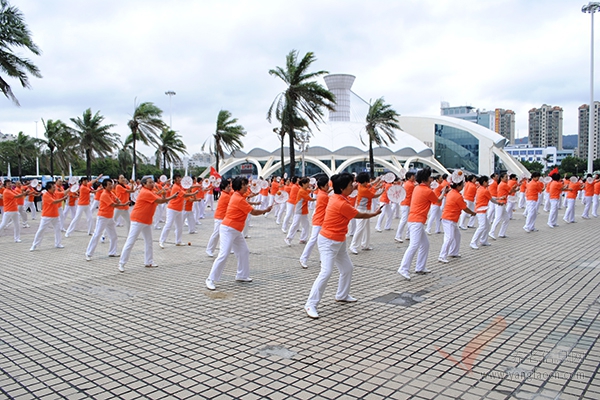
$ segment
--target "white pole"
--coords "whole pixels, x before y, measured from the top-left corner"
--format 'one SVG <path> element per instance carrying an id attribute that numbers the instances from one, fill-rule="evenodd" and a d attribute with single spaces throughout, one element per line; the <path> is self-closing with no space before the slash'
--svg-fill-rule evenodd
<path id="1" fill-rule="evenodd" d="M 36 176 L 40 176 L 39 167 L 39 157 L 40 156 L 36 155 Z M 36 142 L 38 138 L 38 131 L 37 127 L 38 121 L 35 121 L 36 127 Z"/>
<path id="2" fill-rule="evenodd" d="M 588 156 L 587 169 L 588 173 L 593 173 L 593 156 L 594 124 L 595 117 L 596 115 L 594 101 L 594 10 L 590 10 L 591 18 L 591 56 L 590 79 L 590 93 L 589 116 L 588 148 Z"/>

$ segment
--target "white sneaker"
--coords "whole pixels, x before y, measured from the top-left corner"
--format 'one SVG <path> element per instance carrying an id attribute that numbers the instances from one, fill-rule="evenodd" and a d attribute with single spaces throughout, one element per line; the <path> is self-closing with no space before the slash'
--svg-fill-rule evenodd
<path id="1" fill-rule="evenodd" d="M 493 234 L 489 233 L 488 236 L 494 240 L 496 240 L 496 238 Z"/>
<path id="2" fill-rule="evenodd" d="M 440 257 L 439 259 L 438 257 L 438 262 L 446 264 L 449 263 L 449 262 L 450 261 L 445 258 Z"/>
<path id="3" fill-rule="evenodd" d="M 470 247 L 475 250 L 478 250 L 479 248 L 478 246 L 474 244 L 470 244 Z"/>
<path id="4" fill-rule="evenodd" d="M 165 248 L 164 243 L 165 242 L 159 242 L 159 246 L 162 250 L 163 249 Z"/>
<path id="5" fill-rule="evenodd" d="M 405 241 L 402 239 L 398 238 L 394 238 L 395 241 L 399 243 L 403 243 Z"/>
<path id="6" fill-rule="evenodd" d="M 124 272 L 125 271 L 124 266 L 124 264 L 119 264 L 118 266 L 118 270 L 121 272 Z"/>
<path id="7" fill-rule="evenodd" d="M 350 303 L 357 302 L 357 299 L 349 295 L 348 295 L 343 299 L 337 299 L 336 297 L 336 302 Z"/>
<path id="8" fill-rule="evenodd" d="M 85 257 L 86 261 L 91 261 L 92 260 L 91 256 L 90 256 L 86 254 Z"/>
<path id="9" fill-rule="evenodd" d="M 61 249 L 65 247 L 61 244 L 60 244 L 56 246 L 55 247 L 59 249 Z"/>
<path id="10" fill-rule="evenodd" d="M 248 277 L 246 278 L 236 278 L 235 280 L 238 282 L 252 282 L 253 280 L 252 278 Z"/>
<path id="11" fill-rule="evenodd" d="M 21 243 L 23 241 L 21 239 L 17 239 L 13 242 L 17 243 Z"/>
<path id="12" fill-rule="evenodd" d="M 422 275 L 431 273 L 431 271 L 426 268 L 423 269 L 418 271 L 415 271 L 416 274 L 420 274 Z"/>
<path id="13" fill-rule="evenodd" d="M 34 246 L 33 245 L 30 249 L 30 253 L 31 252 L 35 251 L 36 247 Z"/>
<path id="14" fill-rule="evenodd" d="M 411 281 L 411 278 L 408 272 L 400 271 L 399 269 L 398 273 L 407 280 Z"/>
<path id="15" fill-rule="evenodd" d="M 207 289 L 211 290 L 215 290 L 216 288 L 216 287 L 213 281 L 207 278 L 205 282 L 206 286 Z"/>
<path id="16" fill-rule="evenodd" d="M 358 254 L 358 250 L 354 248 L 349 248 L 349 249 L 351 253 L 356 255 Z"/>
<path id="17" fill-rule="evenodd" d="M 67 238 L 69 238 L 69 234 L 67 233 L 65 233 L 64 237 Z"/>
<path id="18" fill-rule="evenodd" d="M 299 260 L 299 262 L 301 266 L 303 269 L 307 269 L 308 267 L 308 266 L 305 261 L 301 260 Z"/>
<path id="19" fill-rule="evenodd" d="M 206 254 L 210 257 L 214 257 L 214 253 L 212 252 L 206 251 Z"/>
<path id="20" fill-rule="evenodd" d="M 316 307 L 312 306 L 305 306 L 305 310 L 307 314 L 310 318 L 316 319 L 319 318 L 319 315 L 317 311 Z"/>
<path id="21" fill-rule="evenodd" d="M 287 246 L 291 246 L 292 245 L 291 240 L 286 237 L 284 240 L 284 242 L 285 242 Z"/>

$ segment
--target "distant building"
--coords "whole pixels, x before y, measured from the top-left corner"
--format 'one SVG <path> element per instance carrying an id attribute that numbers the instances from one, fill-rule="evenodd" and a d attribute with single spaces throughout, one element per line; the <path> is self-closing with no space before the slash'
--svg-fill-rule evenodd
<path id="1" fill-rule="evenodd" d="M 536 162 L 543 164 L 546 168 L 554 165 L 559 166 L 565 157 L 574 155 L 574 150 L 559 150 L 555 147 L 548 147 L 544 148 L 536 147 L 530 147 L 527 145 L 516 145 L 514 146 L 506 146 L 505 151 L 519 161 Z"/>
<path id="2" fill-rule="evenodd" d="M 15 135 L 11 134 L 7 134 L 0 132 L 0 141 L 16 140 L 17 138 Z"/>
<path id="3" fill-rule="evenodd" d="M 515 144 L 515 113 L 511 110 L 506 110 L 498 108 L 492 111 L 480 110 L 470 106 L 462 106 L 452 107 L 446 102 L 441 102 L 441 115 L 448 116 L 461 119 L 475 123 L 493 131 L 508 139 L 510 144 Z"/>
<path id="4" fill-rule="evenodd" d="M 578 108 L 579 121 L 578 128 L 578 156 L 584 159 L 588 159 L 589 141 L 589 105 L 584 104 Z M 600 112 L 600 102 L 596 101 L 594 103 L 594 113 L 593 134 L 594 140 L 592 144 L 592 160 L 600 159 L 599 143 L 600 145 L 600 130 L 599 126 Z"/>
<path id="5" fill-rule="evenodd" d="M 556 106 L 550 106 L 545 104 L 538 108 L 529 109 L 529 144 L 533 147 L 543 148 L 550 147 L 555 147 L 560 150 L 564 149 L 562 143 L 563 119 L 563 108 Z"/>

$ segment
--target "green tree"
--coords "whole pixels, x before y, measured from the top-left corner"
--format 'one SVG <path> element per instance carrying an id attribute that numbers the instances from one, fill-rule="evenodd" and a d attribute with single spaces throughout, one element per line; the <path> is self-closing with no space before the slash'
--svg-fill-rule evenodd
<path id="1" fill-rule="evenodd" d="M 269 70 L 269 74 L 280 78 L 287 86 L 286 90 L 278 94 L 271 105 L 267 113 L 267 119 L 270 123 L 274 116 L 281 124 L 281 129 L 289 138 L 289 151 L 290 159 L 289 172 L 290 176 L 294 175 L 295 169 L 295 132 L 298 126 L 294 124 L 311 121 L 315 126 L 323 121 L 324 109 L 334 110 L 335 96 L 320 84 L 313 80 L 328 73 L 327 71 L 308 72 L 309 67 L 316 59 L 313 53 L 309 51 L 299 62 L 297 50 L 292 50 L 286 57 L 286 68 L 277 67 Z"/>
<path id="2" fill-rule="evenodd" d="M 376 99 L 374 103 L 369 106 L 369 110 L 367 115 L 365 128 L 367 135 L 369 150 L 370 174 L 374 178 L 374 169 L 375 167 L 373 149 L 373 144 L 379 146 L 383 145 L 387 146 L 394 143 L 396 139 L 394 130 L 401 130 L 398 121 L 399 114 L 389 104 L 385 104 L 384 97 Z"/>
<path id="3" fill-rule="evenodd" d="M 544 164 L 541 163 L 537 161 L 530 162 L 528 161 L 520 161 L 521 164 L 530 172 L 538 172 L 542 173 L 545 167 Z"/>
<path id="4" fill-rule="evenodd" d="M 104 118 L 99 111 L 92 115 L 92 110 L 89 108 L 84 112 L 82 117 L 70 118 L 76 127 L 74 131 L 78 137 L 78 144 L 85 157 L 86 163 L 86 177 L 91 178 L 91 162 L 96 157 L 103 157 L 107 156 L 118 147 L 119 143 L 118 134 L 109 132 L 115 125 L 114 124 L 102 125 Z"/>
<path id="5" fill-rule="evenodd" d="M 54 178 L 54 157 L 57 150 L 63 154 L 67 153 L 76 143 L 76 139 L 71 134 L 69 127 L 59 119 L 55 121 L 51 120 L 45 121 L 42 118 L 42 123 L 45 130 L 44 135 L 46 139 L 40 139 L 40 143 L 44 144 L 48 148 L 50 161 L 50 175 Z"/>
<path id="6" fill-rule="evenodd" d="M 586 171 L 587 165 L 587 160 L 578 157 L 572 156 L 566 156 L 561 162 L 559 169 L 564 173 L 569 173 L 578 175 Z"/>
<path id="7" fill-rule="evenodd" d="M 213 141 L 212 146 L 210 146 L 210 153 L 215 155 L 216 159 L 215 163 L 215 167 L 218 173 L 221 159 L 225 157 L 225 151 L 234 154 L 234 152 L 243 148 L 242 136 L 243 138 L 246 134 L 246 133 L 242 125 L 237 124 L 238 120 L 237 118 L 233 118 L 230 112 L 226 110 L 220 110 L 218 115 L 215 132 L 212 137 Z M 203 151 L 206 144 L 206 141 L 202 147 Z"/>
<path id="8" fill-rule="evenodd" d="M 14 52 L 14 49 L 27 49 L 36 55 L 40 55 L 41 51 L 32 40 L 30 32 L 22 14 L 18 8 L 11 6 L 7 0 L 0 0 L 0 72 L 11 78 L 16 78 L 24 88 L 30 88 L 28 74 L 40 78 L 42 77 L 40 71 L 30 60 L 21 57 Z M 10 86 L 4 78 L 0 75 L 0 89 L 5 96 L 19 107 L 19 102 L 14 95 Z"/>
<path id="9" fill-rule="evenodd" d="M 162 118 L 162 110 L 156 106 L 151 102 L 145 102 L 140 104 L 135 108 L 134 113 L 128 125 L 132 133 L 133 155 L 133 170 L 137 172 L 136 168 L 137 160 L 136 144 L 139 139 L 143 144 L 156 146 L 158 137 L 165 125 L 161 118 Z"/>
<path id="10" fill-rule="evenodd" d="M 23 132 L 19 132 L 15 141 L 14 151 L 17 157 L 18 169 L 18 175 L 20 179 L 22 175 L 22 167 L 24 161 L 34 161 L 38 153 L 38 142 L 36 139 L 23 134 Z"/>
<path id="11" fill-rule="evenodd" d="M 165 127 L 159 137 L 157 144 L 157 149 L 155 154 L 158 166 L 158 161 L 162 159 L 162 165 L 163 173 L 166 173 L 167 167 L 166 163 L 180 162 L 181 160 L 180 154 L 182 155 L 187 154 L 186 147 L 182 140 L 180 135 L 176 132 L 167 127 Z"/>

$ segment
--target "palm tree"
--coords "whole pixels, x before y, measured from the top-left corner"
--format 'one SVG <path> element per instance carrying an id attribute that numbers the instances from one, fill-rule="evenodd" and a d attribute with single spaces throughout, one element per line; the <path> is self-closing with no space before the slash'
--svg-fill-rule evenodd
<path id="1" fill-rule="evenodd" d="M 215 155 L 216 159 L 215 163 L 215 167 L 218 173 L 219 169 L 220 159 L 225 158 L 225 151 L 226 151 L 232 154 L 244 147 L 243 146 L 242 137 L 247 134 L 242 125 L 236 125 L 238 118 L 232 118 L 230 111 L 224 110 L 220 110 L 218 115 L 215 132 L 213 136 L 214 143 L 210 149 L 210 153 Z M 204 151 L 205 142 L 202 147 Z"/>
<path id="2" fill-rule="evenodd" d="M 389 104 L 385 104 L 384 98 L 381 97 L 371 104 L 366 118 L 366 124 L 365 128 L 367 133 L 369 149 L 370 175 L 374 178 L 374 165 L 373 144 L 376 144 L 377 146 L 394 144 L 396 137 L 393 129 L 400 130 L 398 119 L 400 114 L 393 110 Z"/>
<path id="3" fill-rule="evenodd" d="M 15 141 L 14 142 L 14 150 L 17 157 L 18 163 L 18 173 L 19 179 L 22 175 L 22 164 L 24 160 L 34 160 L 38 154 L 38 142 L 36 139 L 23 134 L 23 132 L 19 132 Z"/>
<path id="4" fill-rule="evenodd" d="M 54 160 L 55 150 L 60 149 L 60 151 L 64 151 L 69 144 L 75 144 L 74 138 L 71 134 L 68 126 L 60 120 L 55 121 L 51 120 L 45 121 L 42 117 L 42 122 L 45 130 L 44 135 L 46 139 L 40 139 L 39 142 L 45 144 L 49 151 L 50 161 L 50 173 L 53 178 L 54 176 Z"/>
<path id="5" fill-rule="evenodd" d="M 165 125 L 161 118 L 162 118 L 162 110 L 156 106 L 151 102 L 145 102 L 138 105 L 135 109 L 132 118 L 128 123 L 128 125 L 132 133 L 133 155 L 133 170 L 136 171 L 137 158 L 136 147 L 136 143 L 138 140 L 147 145 L 157 145 L 157 140 L 161 132 Z"/>
<path id="6" fill-rule="evenodd" d="M 308 72 L 308 68 L 316 59 L 313 53 L 309 52 L 298 62 L 298 54 L 296 50 L 292 50 L 286 57 L 286 69 L 279 67 L 269 70 L 269 74 L 277 76 L 287 85 L 287 89 L 276 96 L 267 113 L 267 119 L 270 123 L 274 116 L 281 124 L 281 131 L 285 131 L 289 138 L 290 170 L 290 176 L 294 176 L 295 166 L 295 131 L 298 127 L 296 123 L 303 121 L 312 123 L 318 128 L 317 124 L 323 121 L 324 113 L 323 108 L 333 111 L 335 103 L 335 96 L 320 84 L 312 80 L 329 72 L 325 71 Z"/>
<path id="7" fill-rule="evenodd" d="M 18 8 L 9 5 L 8 0 L 0 0 L 0 72 L 7 75 L 12 78 L 17 78 L 24 88 L 30 88 L 28 74 L 40 78 L 42 77 L 39 70 L 30 60 L 17 56 L 12 50 L 12 48 L 25 48 L 37 55 L 41 55 L 41 50 L 33 43 L 30 32 L 24 20 L 23 15 Z M 14 95 L 9 84 L 0 75 L 0 89 L 5 96 L 11 100 L 19 107 L 19 103 Z"/>
<path id="8" fill-rule="evenodd" d="M 181 161 L 179 154 L 187 154 L 186 147 L 178 133 L 169 128 L 165 127 L 160 135 L 155 155 L 158 162 L 162 157 L 163 170 L 166 174 L 166 162 L 172 163 Z"/>
<path id="9" fill-rule="evenodd" d="M 83 114 L 83 117 L 71 118 L 76 127 L 74 131 L 78 136 L 80 150 L 84 153 L 86 161 L 86 174 L 89 179 L 91 176 L 91 161 L 96 156 L 104 157 L 109 155 L 112 151 L 118 147 L 119 139 L 117 134 L 108 131 L 115 126 L 114 124 L 102 125 L 104 118 L 97 111 L 92 117 L 92 112 L 89 107 Z"/>

